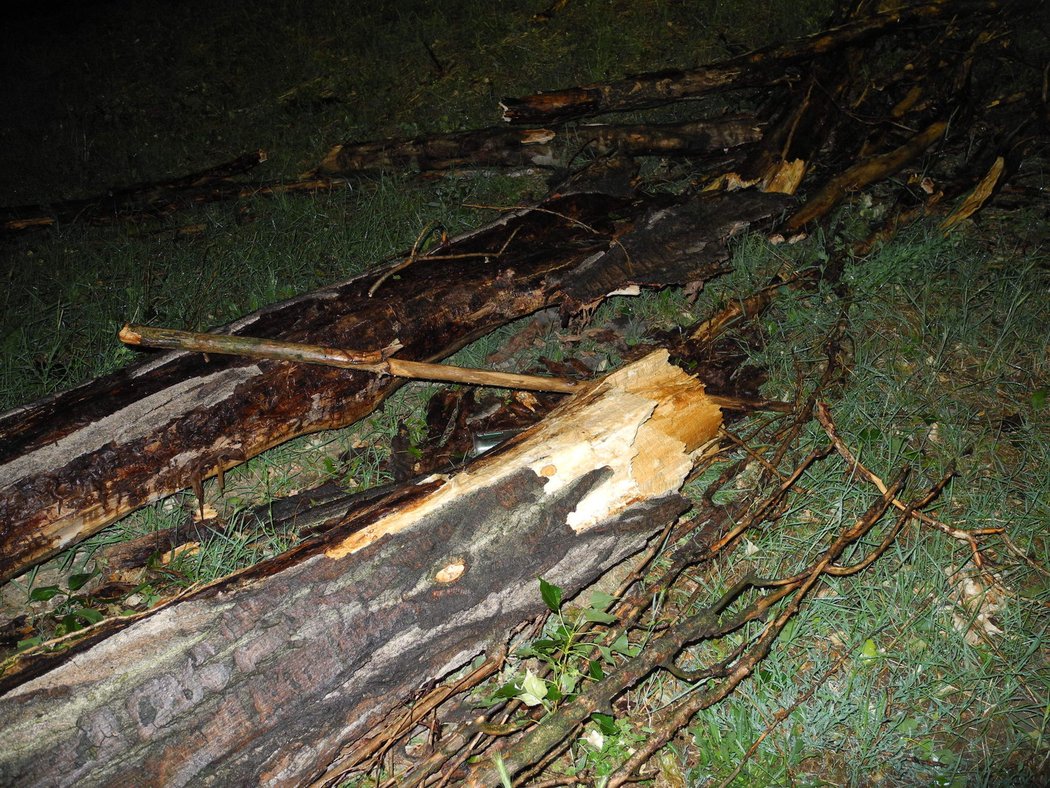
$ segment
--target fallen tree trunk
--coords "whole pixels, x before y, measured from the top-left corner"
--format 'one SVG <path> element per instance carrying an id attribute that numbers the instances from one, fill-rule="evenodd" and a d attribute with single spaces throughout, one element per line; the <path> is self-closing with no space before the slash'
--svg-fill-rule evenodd
<path id="1" fill-rule="evenodd" d="M 348 425 L 364 416 L 399 385 L 392 379 L 369 374 L 283 362 L 217 358 L 176 351 L 0 416 L 0 581 L 12 577 L 133 510 L 225 470 L 297 435 Z M 503 324 L 556 303 L 570 312 L 623 288 L 701 281 L 719 271 L 728 254 L 726 240 L 752 223 L 764 223 L 784 208 L 784 199 L 768 195 L 710 195 L 677 205 L 578 193 L 553 199 L 536 209 L 518 210 L 415 261 L 370 298 L 368 292 L 385 273 L 372 273 L 264 309 L 229 326 L 225 332 L 378 351 L 399 341 L 401 359 L 430 360 L 443 357 Z"/>
<path id="2" fill-rule="evenodd" d="M 581 125 L 570 130 L 538 128 L 523 129 L 499 127 L 450 134 L 419 137 L 409 140 L 386 140 L 370 142 L 349 142 L 333 147 L 321 162 L 317 172 L 326 176 L 346 175 L 379 170 L 442 171 L 459 167 L 567 167 L 572 157 L 582 151 L 592 155 L 616 154 L 634 156 L 698 155 L 719 152 L 761 139 L 760 127 L 752 117 L 730 117 L 706 121 L 694 121 L 666 124 L 620 125 Z"/>
<path id="3" fill-rule="evenodd" d="M 72 221 L 103 222 L 118 216 L 159 216 L 188 205 L 224 199 L 241 191 L 245 187 L 229 179 L 248 172 L 267 160 L 265 151 L 260 150 L 239 156 L 234 160 L 164 182 L 141 184 L 114 190 L 104 195 L 85 199 L 67 201 L 48 206 L 41 205 L 0 208 L 0 232 L 10 232 L 47 227 L 59 223 Z"/>
<path id="4" fill-rule="evenodd" d="M 551 91 L 502 100 L 503 120 L 517 124 L 545 124 L 561 122 L 581 116 L 649 108 L 686 99 L 695 99 L 716 91 L 773 84 L 798 79 L 791 69 L 796 63 L 885 35 L 918 22 L 955 14 L 994 13 L 1000 4 L 993 2 L 955 2 L 939 1 L 888 11 L 852 20 L 838 27 L 791 42 L 764 48 L 730 60 L 695 69 L 647 73 L 617 81 Z"/>
<path id="5" fill-rule="evenodd" d="M 136 619 L 104 621 L 62 652 L 21 655 L 2 677 L 0 781 L 6 784 L 184 784 L 188 782 L 299 784 L 323 770 L 339 752 L 422 685 L 462 666 L 517 623 L 543 609 L 535 578 L 544 576 L 572 593 L 645 544 L 648 537 L 688 507 L 677 491 L 721 423 L 721 415 L 698 382 L 668 363 L 665 351 L 651 354 L 576 395 L 511 445 L 451 478 L 434 477 L 396 492 L 293 551 L 232 576 Z"/>

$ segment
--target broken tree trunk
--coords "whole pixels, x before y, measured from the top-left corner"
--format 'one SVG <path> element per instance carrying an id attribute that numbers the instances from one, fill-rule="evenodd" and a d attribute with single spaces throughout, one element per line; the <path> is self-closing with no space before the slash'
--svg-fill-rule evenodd
<path id="1" fill-rule="evenodd" d="M 394 380 L 365 373 L 284 362 L 221 358 L 175 351 L 0 416 L 0 580 L 7 580 L 135 509 L 219 473 L 297 435 L 344 426 L 364 416 L 399 385 Z M 368 291 L 384 273 L 372 273 L 264 309 L 229 326 L 225 332 L 375 351 L 400 341 L 402 359 L 431 360 L 443 357 L 503 324 L 556 303 L 571 312 L 624 288 L 701 281 L 719 271 L 728 254 L 726 241 L 751 223 L 765 223 L 785 207 L 784 198 L 764 194 L 708 195 L 678 205 L 587 194 L 557 197 L 535 209 L 522 209 L 419 258 L 369 298 Z"/>
<path id="2" fill-rule="evenodd" d="M 432 477 L 388 496 L 311 542 L 137 618 L 102 622 L 65 650 L 20 656 L 0 680 L 0 782 L 7 784 L 184 784 L 188 782 L 300 784 L 323 771 L 343 747 L 365 737 L 372 725 L 425 684 L 459 668 L 525 618 L 543 611 L 535 579 L 540 575 L 573 593 L 633 551 L 688 506 L 677 490 L 722 423 L 720 410 L 705 397 L 702 385 L 671 364 L 662 350 L 620 370 L 575 396 L 504 449 L 452 477 Z"/>

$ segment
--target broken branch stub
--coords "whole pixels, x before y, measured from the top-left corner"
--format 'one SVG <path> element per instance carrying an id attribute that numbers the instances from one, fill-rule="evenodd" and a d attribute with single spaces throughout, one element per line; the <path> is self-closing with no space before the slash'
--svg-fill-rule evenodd
<path id="1" fill-rule="evenodd" d="M 717 433 L 722 417 L 700 383 L 669 363 L 661 350 L 590 385 L 508 446 L 451 477 L 434 476 L 400 491 L 400 507 L 373 506 L 293 551 L 215 583 L 136 620 L 103 622 L 65 652 L 22 655 L 0 679 L 0 783 L 121 784 L 149 775 L 158 782 L 300 783 L 322 772 L 344 747 L 359 740 L 422 684 L 462 666 L 521 621 L 544 610 L 535 578 L 545 576 L 572 595 L 642 545 L 688 506 L 678 492 L 694 462 Z"/>

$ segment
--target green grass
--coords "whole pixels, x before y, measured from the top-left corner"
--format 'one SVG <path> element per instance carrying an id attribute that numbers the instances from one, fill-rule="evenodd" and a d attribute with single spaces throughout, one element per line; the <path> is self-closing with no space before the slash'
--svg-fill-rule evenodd
<path id="1" fill-rule="evenodd" d="M 753 680 L 742 687 L 733 701 L 701 712 L 692 728 L 692 779 L 721 779 L 734 769 L 743 751 L 771 721 L 772 711 L 787 706 L 847 648 L 854 655 L 763 744 L 736 784 L 852 784 L 882 778 L 894 784 L 1025 784 L 1046 756 L 1047 695 L 1050 679 L 1045 650 L 1047 582 L 992 537 L 983 542 L 1005 565 L 999 576 L 1016 597 L 994 591 L 1001 605 L 993 614 L 998 633 L 982 636 L 970 612 L 957 606 L 959 582 L 972 568 L 969 547 L 930 529 L 911 524 L 882 559 L 857 577 L 834 579 L 808 604 Z M 916 487 L 925 486 L 956 464 L 959 473 L 936 505 L 937 517 L 962 530 L 1001 525 L 1045 564 L 1050 479 L 1044 471 L 1050 427 L 1050 413 L 1037 394 L 1047 379 L 1046 312 L 1023 307 L 1032 298 L 1046 303 L 1050 278 L 1044 251 L 1001 265 L 1004 248 L 964 237 L 942 238 L 933 228 L 914 229 L 847 271 L 851 292 L 848 332 L 854 341 L 854 364 L 844 389 L 832 403 L 840 435 L 868 467 L 888 479 L 903 462 L 913 467 Z M 788 575 L 814 557 L 823 536 L 858 515 L 874 495 L 869 484 L 844 476 L 841 463 L 824 464 L 801 479 L 807 491 L 777 526 L 749 536 L 748 562 L 766 574 Z M 766 394 L 777 397 L 792 389 L 798 369 L 812 381 L 821 361 L 820 346 L 839 308 L 827 293 L 782 297 L 764 322 L 766 350 L 755 358 L 772 372 Z M 813 426 L 805 442 L 815 446 L 826 438 Z M 1012 414 L 1019 425 L 1004 433 L 1003 418 Z"/>
<path id="2" fill-rule="evenodd" d="M 338 141 L 470 128 L 497 122 L 497 98 L 665 67 L 686 67 L 727 55 L 727 45 L 756 46 L 813 30 L 827 3 L 571 2 L 547 24 L 531 21 L 549 2 L 373 5 L 354 11 L 319 1 L 244 5 L 110 3 L 49 22 L 45 47 L 38 20 L 11 22 L 0 35 L 9 67 L 0 69 L 0 100 L 11 111 L 0 138 L 0 204 L 46 202 L 186 173 L 262 146 L 271 156 L 254 178 L 289 178 L 311 167 Z M 988 537 L 1006 589 L 993 621 L 1001 632 L 979 637 L 957 595 L 972 560 L 968 546 L 913 522 L 875 566 L 855 577 L 829 580 L 804 607 L 758 672 L 725 702 L 703 711 L 659 757 L 660 768 L 694 784 L 725 779 L 778 709 L 792 704 L 843 654 L 849 655 L 762 745 L 745 766 L 735 785 L 861 783 L 965 785 L 1025 784 L 1050 753 L 1050 674 L 1046 654 L 1048 578 Z M 1046 317 L 1050 310 L 1050 265 L 1035 222 L 1002 215 L 944 239 L 932 225 L 912 228 L 866 258 L 850 261 L 844 274 L 850 298 L 846 311 L 831 288 L 784 293 L 760 323 L 754 362 L 770 371 L 765 396 L 791 399 L 800 379 L 811 388 L 825 361 L 824 341 L 844 313 L 853 366 L 829 402 L 841 435 L 867 466 L 887 480 L 903 462 L 913 467 L 912 491 L 923 488 L 954 465 L 958 474 L 937 503 L 936 516 L 957 528 L 1004 527 L 1011 540 L 1045 568 L 1050 552 L 1050 372 Z M 202 330 L 304 291 L 347 278 L 406 249 L 432 221 L 455 233 L 493 218 L 465 204 L 511 205 L 543 194 L 543 179 L 488 176 L 421 182 L 393 172 L 313 197 L 258 199 L 184 211 L 160 222 L 90 227 L 75 224 L 0 242 L 0 411 L 74 385 L 139 358 L 114 340 L 126 320 Z M 380 467 L 402 422 L 419 438 L 430 385 L 410 384 L 357 426 L 291 441 L 229 473 L 223 494 L 210 482 L 204 495 L 232 524 L 136 593 L 148 604 L 175 586 L 207 581 L 287 548 L 296 535 L 241 527 L 245 509 L 335 477 L 352 491 L 387 481 Z M 734 270 L 690 301 L 677 290 L 609 300 L 587 324 L 563 331 L 554 323 L 509 363 L 524 370 L 540 358 L 582 358 L 601 371 L 621 364 L 620 352 L 588 335 L 588 327 L 614 325 L 629 346 L 755 292 L 780 268 L 823 266 L 871 216 L 870 205 L 847 207 L 827 237 L 781 248 L 747 237 L 735 249 Z M 831 460 L 807 472 L 786 516 L 755 533 L 719 574 L 691 576 L 712 598 L 729 584 L 741 559 L 770 574 L 788 574 L 817 553 L 821 540 L 858 515 L 876 493 Z M 662 675 L 649 678 L 631 699 L 635 715 L 615 721 L 619 732 L 574 743 L 564 767 L 598 779 L 611 772 L 643 735 L 648 713 L 691 688 Z M 94 552 L 115 540 L 172 527 L 198 504 L 190 493 L 181 493 L 131 515 L 24 581 L 41 585 L 91 567 Z M 459 351 L 454 361 L 476 366 L 528 325 L 526 319 Z M 757 494 L 750 473 L 717 501 Z M 693 648 L 695 665 L 726 651 L 726 643 Z M 656 113 L 669 118 L 699 112 L 703 106 L 687 105 Z M 824 441 L 823 431 L 810 424 L 803 449 Z M 681 604 L 681 588 L 665 601 Z"/>

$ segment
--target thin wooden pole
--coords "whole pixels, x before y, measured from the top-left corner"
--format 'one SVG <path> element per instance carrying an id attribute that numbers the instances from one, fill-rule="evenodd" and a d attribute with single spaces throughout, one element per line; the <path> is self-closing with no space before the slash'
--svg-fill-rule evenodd
<path id="1" fill-rule="evenodd" d="M 404 378 L 561 393 L 580 392 L 582 384 L 570 379 L 500 372 L 384 357 L 382 351 L 360 351 L 250 337 L 185 331 L 129 324 L 120 329 L 119 338 L 124 344 L 219 354 L 228 354 L 330 366 Z"/>

